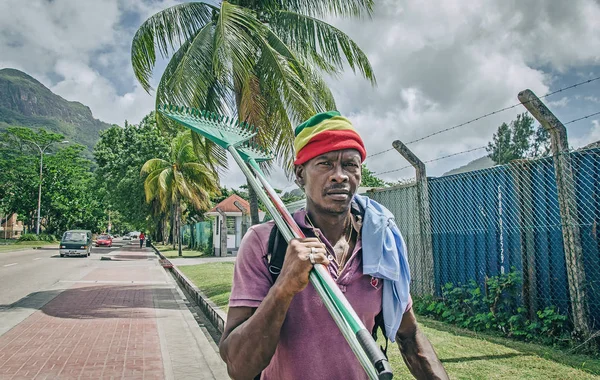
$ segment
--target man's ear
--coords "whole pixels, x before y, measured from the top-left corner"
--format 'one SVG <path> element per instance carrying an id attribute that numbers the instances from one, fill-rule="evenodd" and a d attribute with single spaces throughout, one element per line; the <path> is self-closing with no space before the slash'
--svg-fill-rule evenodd
<path id="1" fill-rule="evenodd" d="M 304 176 L 305 172 L 305 169 L 303 164 L 299 165 L 296 165 L 294 169 L 295 169 L 296 180 L 295 181 L 298 186 L 302 189 L 304 188 L 305 182 Z"/>

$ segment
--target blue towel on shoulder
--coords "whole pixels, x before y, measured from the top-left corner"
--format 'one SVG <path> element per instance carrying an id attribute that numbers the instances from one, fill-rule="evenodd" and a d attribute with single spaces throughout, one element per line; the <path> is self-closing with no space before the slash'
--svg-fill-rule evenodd
<path id="1" fill-rule="evenodd" d="M 354 199 L 365 211 L 363 219 L 362 232 L 363 274 L 383 279 L 383 315 L 387 338 L 394 342 L 405 311 L 409 301 L 410 275 L 406 245 L 394 220 L 394 215 L 382 205 L 365 196 L 355 195 Z"/>

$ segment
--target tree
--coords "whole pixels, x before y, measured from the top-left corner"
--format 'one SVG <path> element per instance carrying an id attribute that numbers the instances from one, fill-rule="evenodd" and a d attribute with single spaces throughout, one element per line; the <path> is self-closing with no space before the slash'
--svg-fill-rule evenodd
<path id="1" fill-rule="evenodd" d="M 144 116 L 142 121 L 137 125 L 126 123 L 124 128 L 116 126 L 103 131 L 100 139 L 94 149 L 94 154 L 98 167 L 96 171 L 96 177 L 97 185 L 101 192 L 101 198 L 106 209 L 119 214 L 113 223 L 117 230 L 148 230 L 155 233 L 164 228 L 164 216 L 156 212 L 155 205 L 146 203 L 144 190 L 143 179 L 139 177 L 139 172 L 144 163 L 150 159 L 155 158 L 168 159 L 170 150 L 169 137 L 157 127 L 154 112 Z"/>
<path id="2" fill-rule="evenodd" d="M 79 228 L 101 231 L 106 225 L 104 221 L 106 213 L 96 187 L 94 175 L 91 170 L 92 162 L 83 156 L 86 149 L 85 146 L 76 144 L 59 150 L 54 154 L 45 159 L 46 165 L 44 170 L 42 204 L 45 211 L 44 218 L 44 224 L 47 232 L 56 234 L 60 234 L 69 229 Z"/>
<path id="3" fill-rule="evenodd" d="M 190 205 L 197 211 L 206 210 L 211 206 L 210 196 L 219 190 L 213 171 L 200 162 L 194 150 L 191 137 L 191 131 L 185 131 L 178 134 L 172 141 L 170 155 L 168 160 L 157 158 L 148 160 L 142 167 L 140 172 L 141 176 L 145 177 L 144 188 L 147 203 L 156 199 L 164 212 L 171 206 L 174 211 L 175 220 L 173 233 L 177 238 L 179 249 L 179 256 L 182 256 L 180 231 L 181 227 L 182 207 L 183 203 Z"/>
<path id="4" fill-rule="evenodd" d="M 542 126 L 534 127 L 534 119 L 526 113 L 521 113 L 508 126 L 505 122 L 499 127 L 497 131 L 493 136 L 492 142 L 489 142 L 487 149 L 489 156 L 496 164 L 501 165 L 506 164 L 517 159 L 541 157 L 548 155 L 550 151 L 550 140 L 548 132 Z"/>
<path id="5" fill-rule="evenodd" d="M 386 182 L 379 178 L 371 171 L 367 168 L 366 164 L 362 163 L 362 175 L 361 186 L 366 187 L 382 187 L 386 186 Z"/>
<path id="6" fill-rule="evenodd" d="M 164 57 L 175 51 L 157 87 L 156 104 L 175 103 L 221 113 L 235 112 L 239 120 L 258 126 L 257 144 L 272 151 L 290 175 L 293 168 L 293 126 L 320 111 L 335 109 L 335 101 L 320 73 L 336 76 L 342 72 L 345 63 L 375 84 L 375 77 L 368 59 L 354 41 L 341 31 L 323 21 L 318 17 L 357 17 L 372 12 L 373 0 L 279 1 L 244 2 L 234 1 L 223 1 L 217 6 L 202 2 L 191 2 L 170 7 L 149 18 L 137 31 L 132 44 L 132 63 L 135 75 L 146 91 L 151 91 L 150 80 L 158 52 Z M 195 145 L 208 156 L 214 156 L 222 167 L 226 156 L 222 150 L 194 134 Z M 256 224 L 258 216 L 256 196 L 250 190 L 252 222 Z M 161 125 L 172 125 L 168 121 L 158 115 Z"/>
<path id="7" fill-rule="evenodd" d="M 72 145 L 52 152 L 45 152 L 43 164 L 41 207 L 42 224 L 47 233 L 60 234 L 68 228 L 88 228 L 95 231 L 98 227 L 99 220 L 103 217 L 91 170 L 92 162 L 84 157 L 85 146 Z M 29 230 L 33 229 L 38 202 L 40 154 L 36 149 L 29 145 L 34 142 L 43 148 L 49 143 L 62 140 L 62 136 L 42 130 L 34 131 L 23 127 L 12 128 L 4 135 L 0 147 L 0 177 L 3 183 L 2 190 L 2 210 L 7 213 L 17 213 L 20 219 L 25 220 Z"/>

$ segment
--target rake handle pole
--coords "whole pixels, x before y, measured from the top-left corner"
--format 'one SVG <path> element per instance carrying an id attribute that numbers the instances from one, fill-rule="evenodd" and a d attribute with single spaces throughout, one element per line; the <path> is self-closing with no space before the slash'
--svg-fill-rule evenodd
<path id="1" fill-rule="evenodd" d="M 309 275 L 309 280 L 323 301 L 324 304 L 334 320 L 340 331 L 345 338 L 371 380 L 378 380 L 380 378 L 376 371 L 375 363 L 368 356 L 361 343 L 357 338 L 356 333 L 345 318 L 340 308 L 344 306 L 341 303 L 335 304 L 335 297 L 323 282 L 323 277 L 331 279 L 326 269 L 320 264 L 316 264 Z M 292 218 L 292 224 L 288 224 L 274 205 L 259 182 L 246 163 L 239 154 L 234 146 L 230 145 L 227 149 L 231 154 L 255 191 L 261 199 L 277 225 L 277 226 L 287 241 L 297 237 L 304 237 L 304 235 Z M 294 225 L 299 231 L 301 235 L 297 236 L 291 229 Z M 325 271 L 325 276 L 319 272 L 319 270 Z M 339 289 L 334 282 L 335 288 Z"/>
<path id="2" fill-rule="evenodd" d="M 377 372 L 379 379 L 391 379 L 393 376 L 388 360 L 379 348 L 377 344 L 341 291 L 327 270 L 321 265 L 315 265 L 314 270 L 310 273 L 316 272 L 317 279 L 323 282 L 323 286 L 336 305 L 342 305 L 337 310 L 342 314 L 354 333 L 359 343 Z M 298 237 L 306 237 L 295 221 L 281 199 L 266 179 L 264 174 L 255 160 L 251 158 L 247 161 L 251 167 L 278 211 L 285 220 L 292 231 Z"/>

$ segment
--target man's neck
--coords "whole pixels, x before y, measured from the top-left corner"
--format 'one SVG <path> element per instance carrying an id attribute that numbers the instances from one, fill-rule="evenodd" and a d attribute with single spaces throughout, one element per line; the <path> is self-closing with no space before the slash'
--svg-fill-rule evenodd
<path id="1" fill-rule="evenodd" d="M 334 245 L 342 236 L 346 230 L 349 221 L 350 211 L 349 209 L 346 213 L 336 214 L 321 212 L 317 212 L 314 210 L 307 207 L 307 213 L 310 221 L 315 227 L 320 229 L 330 243 Z"/>

